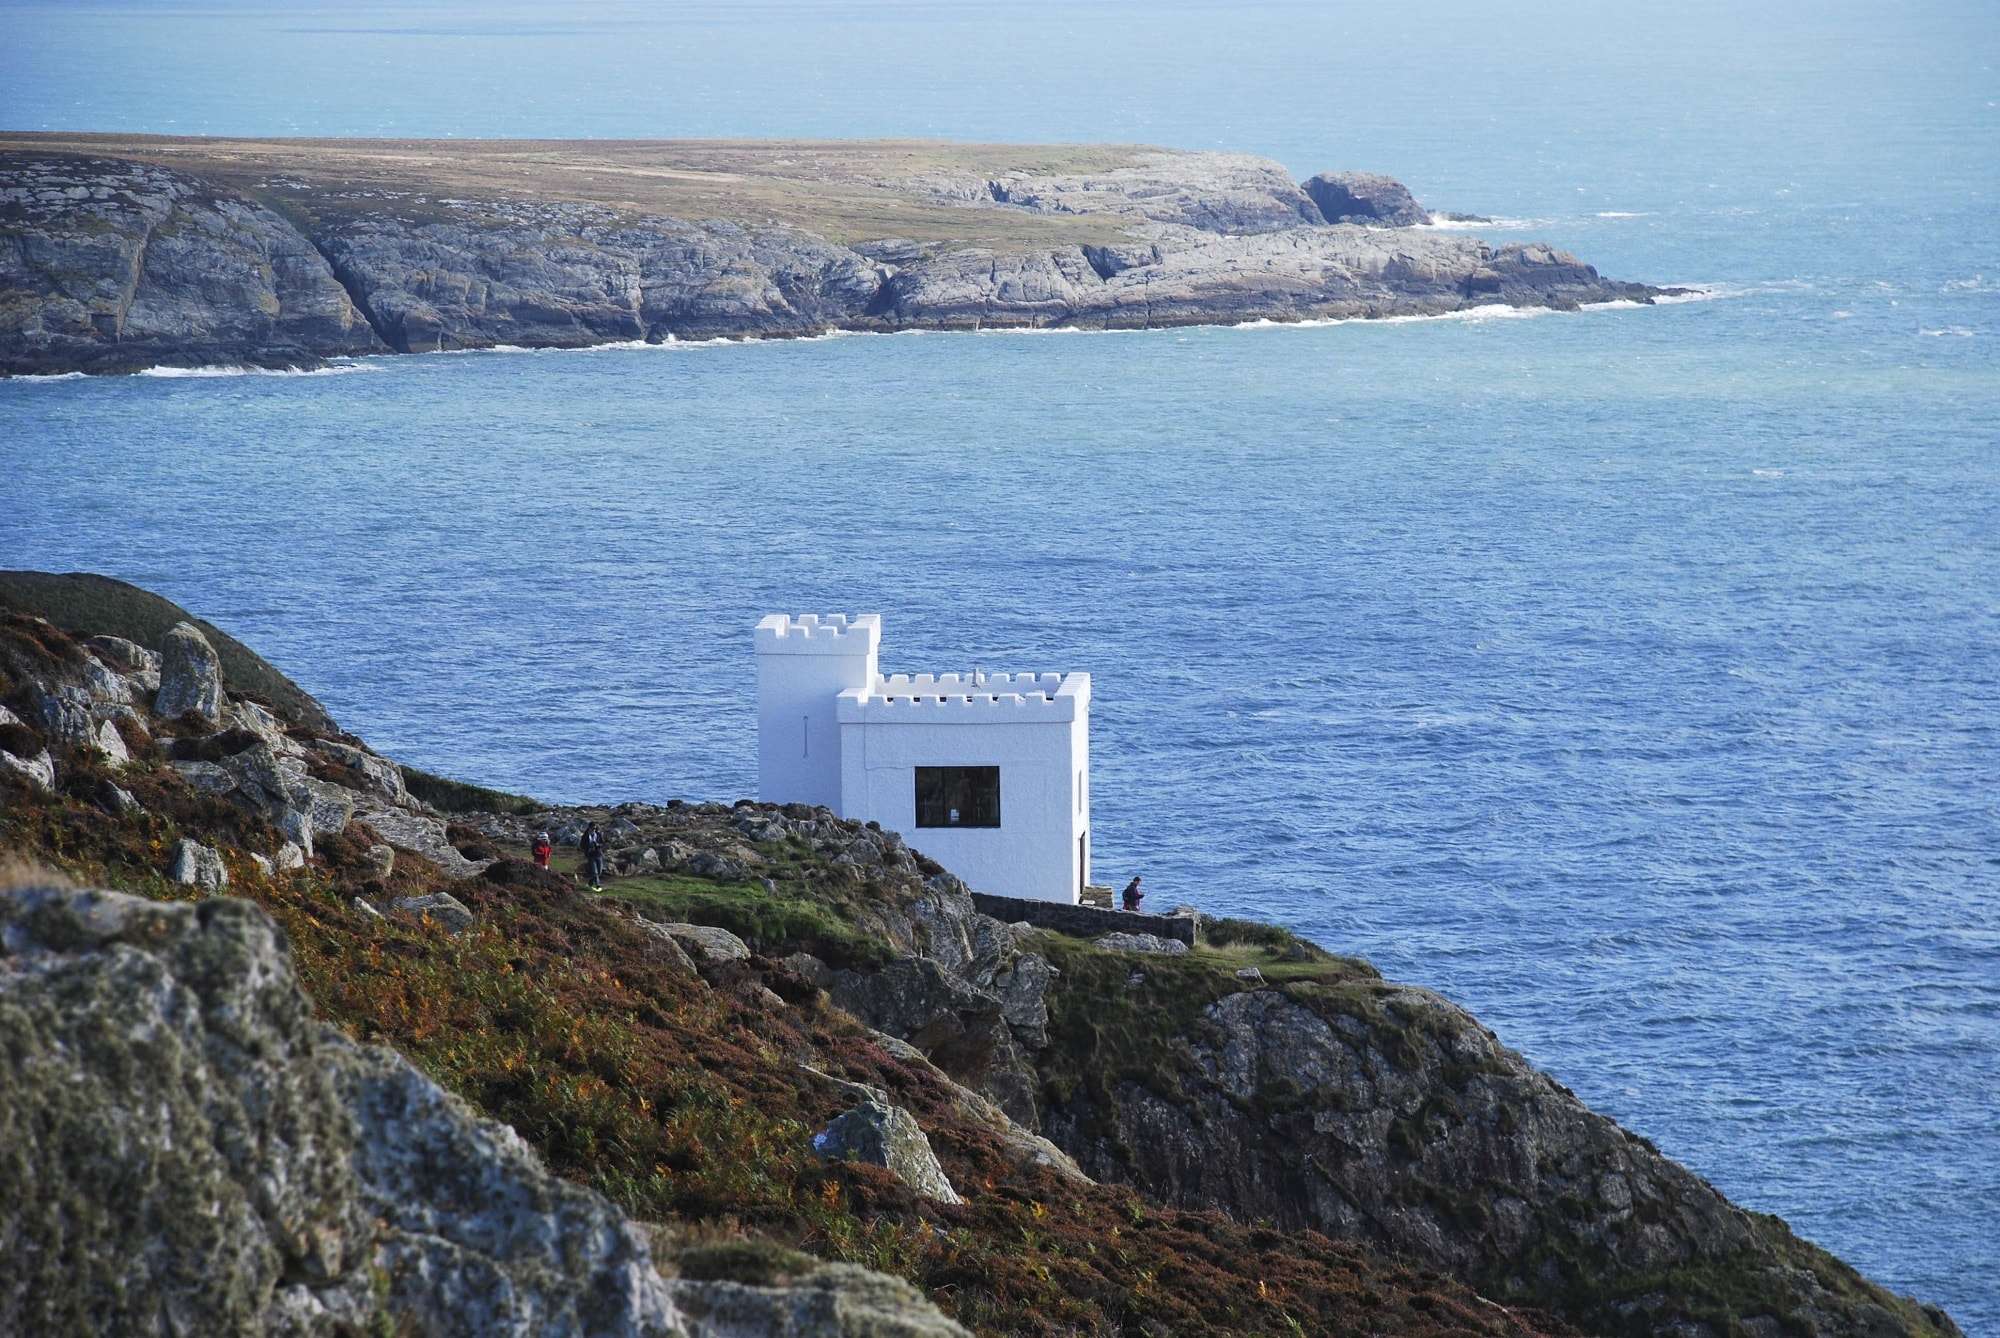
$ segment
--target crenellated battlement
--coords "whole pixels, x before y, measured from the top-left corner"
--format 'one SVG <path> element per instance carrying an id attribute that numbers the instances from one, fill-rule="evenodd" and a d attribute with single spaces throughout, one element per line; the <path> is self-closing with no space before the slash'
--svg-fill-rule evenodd
<path id="1" fill-rule="evenodd" d="M 760 654 L 802 654 L 865 655 L 878 650 L 881 634 L 881 620 L 879 614 L 770 614 L 759 621 L 754 631 L 756 652 Z"/>
<path id="2" fill-rule="evenodd" d="M 1064 722 L 1076 719 L 1078 710 L 1090 700 L 1089 674 L 981 673 L 879 675 L 869 688 L 851 688 L 838 694 L 838 717 L 843 723 L 873 721 L 905 721 L 930 720 L 955 723 L 979 720 Z"/>

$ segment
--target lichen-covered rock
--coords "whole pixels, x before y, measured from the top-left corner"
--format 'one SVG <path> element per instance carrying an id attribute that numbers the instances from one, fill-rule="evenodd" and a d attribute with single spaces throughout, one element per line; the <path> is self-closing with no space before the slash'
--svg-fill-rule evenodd
<path id="1" fill-rule="evenodd" d="M 449 840 L 446 823 L 440 819 L 406 809 L 377 804 L 370 801 L 348 810 L 352 817 L 365 823 L 393 846 L 426 858 L 453 878 L 474 877 L 493 861 L 467 859 Z M 337 787 L 322 784 L 315 784 L 315 796 L 330 802 Z M 357 797 L 355 792 L 342 789 L 338 792 L 350 805 Z M 316 814 L 315 827 L 320 825 Z"/>
<path id="2" fill-rule="evenodd" d="M 1352 171 L 1320 173 L 1302 184 L 1303 188 L 1327 223 L 1356 223 L 1370 226 L 1403 228 L 1421 225 L 1430 222 L 1430 214 L 1421 207 L 1402 183 L 1383 175 Z"/>
<path id="3" fill-rule="evenodd" d="M 1095 946 L 1108 950 L 1150 954 L 1181 955 L 1188 951 L 1187 945 L 1177 940 L 1144 933 L 1132 933 L 1119 931 L 1103 935 L 1094 940 Z"/>
<path id="4" fill-rule="evenodd" d="M 857 1161 L 887 1168 L 918 1194 L 954 1205 L 963 1202 L 945 1174 L 917 1121 L 905 1109 L 870 1099 L 841 1115 L 812 1139 L 814 1150 L 824 1159 Z"/>
<path id="5" fill-rule="evenodd" d="M 1463 1011 L 1429 991 L 1368 979 L 1343 985 L 1299 984 L 1226 993 L 1164 1043 L 1147 1082 L 1125 1073 L 1045 1110 L 1045 1130 L 1094 1177 L 1134 1184 L 1166 1200 L 1371 1244 L 1467 1278 L 1486 1295 L 1549 1307 L 1585 1328 L 1690 1335 L 1687 1305 L 1710 1285 L 1722 1287 L 1744 1317 L 1827 1338 L 1957 1332 L 1940 1312 L 1924 1312 L 1854 1280 L 1851 1270 L 1796 1238 L 1776 1219 L 1753 1216 L 1531 1067 Z"/>
<path id="6" fill-rule="evenodd" d="M 229 884 L 229 874 L 219 851 L 183 837 L 178 843 L 167 876 L 176 883 L 218 891 Z"/>
<path id="7" fill-rule="evenodd" d="M 378 843 L 369 847 L 364 853 L 363 859 L 371 878 L 384 881 L 392 876 L 395 865 L 395 849 L 385 843 Z"/>
<path id="8" fill-rule="evenodd" d="M 202 632 L 190 623 L 182 622 L 173 627 L 165 636 L 161 652 L 161 683 L 154 702 L 154 714 L 169 719 L 178 719 L 190 713 L 209 728 L 220 726 L 222 706 L 222 682 L 219 656 Z"/>
<path id="9" fill-rule="evenodd" d="M 658 928 L 701 962 L 714 965 L 734 961 L 747 960 L 751 955 L 748 946 L 734 933 L 718 927 L 679 923 L 659 923 Z"/>
<path id="10" fill-rule="evenodd" d="M 849 1264 L 824 1264 L 781 1286 L 763 1286 L 722 1279 L 675 1279 L 669 1286 L 691 1331 L 700 1338 L 970 1338 L 965 1329 L 943 1316 L 908 1282 Z"/>
<path id="11" fill-rule="evenodd" d="M 54 760 L 38 733 L 28 728 L 16 714 L 4 705 L 0 705 L 0 778 L 13 778 L 38 791 L 47 792 L 53 788 L 55 781 Z"/>
<path id="12" fill-rule="evenodd" d="M 250 905 L 218 898 L 195 906 L 160 904 L 108 893 L 16 888 L 0 897 L 0 1188 L 8 1213 L 0 1241 L 0 1332 L 159 1334 L 359 1331 L 372 1325 L 437 1334 L 677 1334 L 681 1322 L 641 1235 L 601 1198 L 548 1176 L 511 1129 L 479 1119 L 389 1051 L 360 1047 L 311 1019 L 275 925 Z"/>
<path id="13" fill-rule="evenodd" d="M 445 892 L 436 892 L 419 896 L 398 898 L 391 903 L 393 909 L 418 917 L 427 917 L 449 933 L 461 933 L 477 923 L 477 917 L 458 899 Z"/>

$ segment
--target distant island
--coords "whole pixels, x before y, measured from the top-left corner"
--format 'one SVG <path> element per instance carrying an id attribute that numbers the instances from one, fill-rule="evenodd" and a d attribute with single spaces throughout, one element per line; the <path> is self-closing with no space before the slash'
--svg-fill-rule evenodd
<path id="1" fill-rule="evenodd" d="M 1139 329 L 1205 324 L 1446 314 L 1489 304 L 1561 309 L 1618 300 L 1646 303 L 1673 290 L 1605 279 L 1581 259 L 1539 243 L 1493 245 L 1458 227 L 1444 231 L 1397 181 L 1361 172 L 1330 172 L 1296 183 L 1276 161 L 1249 155 L 1109 145 L 1026 146 L 904 141 L 510 141 L 185 138 L 65 133 L 0 133 L 0 375 L 128 372 L 155 365 L 319 366 L 332 357 L 492 347 L 581 347 L 626 341 L 1001 328 Z"/>

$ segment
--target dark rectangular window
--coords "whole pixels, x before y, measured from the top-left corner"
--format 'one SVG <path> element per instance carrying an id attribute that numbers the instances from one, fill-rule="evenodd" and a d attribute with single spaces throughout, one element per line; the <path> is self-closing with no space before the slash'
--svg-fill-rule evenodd
<path id="1" fill-rule="evenodd" d="M 915 767 L 916 827 L 969 827 L 996 828 L 1000 827 L 1000 769 L 996 766 L 961 766 L 957 767 Z"/>

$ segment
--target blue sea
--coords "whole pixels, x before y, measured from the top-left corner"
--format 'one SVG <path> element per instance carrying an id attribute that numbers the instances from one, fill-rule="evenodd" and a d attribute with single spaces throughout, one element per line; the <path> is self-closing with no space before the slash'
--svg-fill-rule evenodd
<path id="1" fill-rule="evenodd" d="M 1100 882 L 1142 873 L 1158 901 L 1278 920 L 1459 1001 L 1597 1108 L 1884 1282 L 1946 1305 L 1970 1334 L 2000 1334 L 2000 165 L 2000 12 L 1989 4 L 1194 4 L 102 4 L 0 4 L 0 126 L 229 134 L 540 136 L 934 136 L 997 141 L 1112 140 L 1265 152 L 1302 176 L 1336 166 L 1397 174 L 1431 207 L 1496 215 L 1492 238 L 1550 240 L 1620 278 L 1704 287 L 1705 301 L 1577 314 L 1143 333 L 859 336 L 790 343 L 369 359 L 323 375 L 162 376 L 0 383 L 0 566 L 101 570 L 169 594 L 263 650 L 376 746 L 420 766 L 560 800 L 744 796 L 755 788 L 750 625 L 768 610 L 880 610 L 887 669 L 1087 669 L 1096 677 L 1094 845 Z"/>

